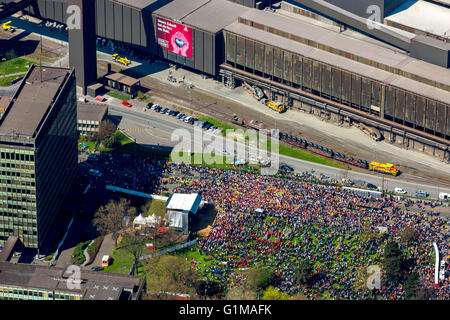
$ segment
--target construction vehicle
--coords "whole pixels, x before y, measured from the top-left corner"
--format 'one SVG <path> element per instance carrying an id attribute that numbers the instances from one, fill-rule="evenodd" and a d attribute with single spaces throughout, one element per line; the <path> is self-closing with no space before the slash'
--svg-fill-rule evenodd
<path id="1" fill-rule="evenodd" d="M 254 85 L 250 86 L 247 82 L 243 82 L 243 85 L 247 90 L 255 99 L 259 101 L 264 98 L 265 98 L 265 95 L 263 91 L 258 87 Z"/>
<path id="2" fill-rule="evenodd" d="M 385 163 L 380 163 L 373 161 L 369 163 L 369 170 L 374 171 L 378 171 L 383 173 L 390 174 L 394 176 L 397 176 L 399 172 L 399 171 L 398 167 L 394 166 L 393 164 L 389 163 L 383 164 Z"/>
<path id="3" fill-rule="evenodd" d="M 112 57 L 113 60 L 126 66 L 128 66 L 131 62 L 130 60 L 125 57 L 120 57 L 118 53 L 114 53 Z"/>
<path id="4" fill-rule="evenodd" d="M 16 28 L 13 29 L 13 28 L 10 24 L 14 21 L 19 19 L 23 16 L 18 16 L 20 17 L 17 17 L 13 19 L 2 24 L 2 29 L 6 31 L 12 31 Z"/>
<path id="5" fill-rule="evenodd" d="M 276 102 L 269 100 L 268 101 L 266 98 L 265 105 L 273 110 L 274 110 L 279 113 L 280 113 L 286 110 L 283 104 L 281 103 Z"/>

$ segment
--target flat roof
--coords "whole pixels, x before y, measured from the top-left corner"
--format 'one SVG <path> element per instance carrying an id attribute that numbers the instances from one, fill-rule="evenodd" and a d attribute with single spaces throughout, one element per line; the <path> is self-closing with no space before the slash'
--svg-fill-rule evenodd
<path id="1" fill-rule="evenodd" d="M 329 52 L 324 50 L 319 49 L 270 33 L 249 26 L 236 22 L 226 27 L 225 30 L 245 37 L 283 49 L 290 52 L 297 53 L 308 58 L 314 59 L 333 66 L 364 76 L 377 80 L 384 83 L 391 84 L 407 91 L 412 91 L 430 98 L 446 103 L 450 102 L 450 92 L 410 79 L 346 58 Z"/>
<path id="2" fill-rule="evenodd" d="M 174 20 L 175 22 L 179 21 L 189 14 L 211 1 L 212 0 L 188 0 L 190 1 L 182 0 L 174 0 L 166 5 L 154 11 L 155 14 Z"/>
<path id="3" fill-rule="evenodd" d="M 220 32 L 223 28 L 237 19 L 239 15 L 250 8 L 225 0 L 175 0 L 170 3 L 154 11 L 155 15 L 157 15 L 171 20 L 175 22 L 186 24 L 192 27 L 212 33 Z"/>
<path id="4" fill-rule="evenodd" d="M 224 27 L 237 20 L 240 14 L 250 9 L 244 6 L 225 0 L 212 0 L 181 20 L 185 23 L 194 26 L 196 28 L 215 33 L 221 31 Z"/>
<path id="5" fill-rule="evenodd" d="M 71 69 L 63 68 L 43 67 L 33 66 L 23 81 L 23 86 L 19 87 L 18 92 L 15 93 L 17 97 L 15 101 L 6 112 L 4 116 L 0 121 L 0 134 L 11 134 L 23 136 L 30 138 L 35 138 L 37 133 L 41 126 L 41 122 L 50 110 L 53 105 L 53 100 L 65 82 L 69 74 L 72 72 Z"/>
<path id="6" fill-rule="evenodd" d="M 103 118 L 108 109 L 108 106 L 104 104 L 96 103 L 91 103 L 77 102 L 77 120 L 98 121 L 100 122 Z"/>
<path id="7" fill-rule="evenodd" d="M 349 36 L 315 25 L 307 23 L 303 20 L 254 9 L 250 9 L 239 16 L 242 18 L 295 35 L 335 48 L 385 65 L 403 70 L 450 86 L 450 69 L 444 68 L 409 56 L 382 46 Z M 279 36 L 272 38 L 274 42 L 284 37 Z M 265 31 L 266 35 L 272 34 Z M 225 31 L 229 28 L 225 26 Z M 257 30 L 255 27 L 251 30 Z M 405 68 L 408 64 L 409 68 Z"/>
<path id="8" fill-rule="evenodd" d="M 424 1 L 407 0 L 398 7 L 388 16 L 384 19 L 389 21 L 398 23 L 419 30 L 443 37 L 448 36 L 450 39 L 450 9 L 440 5 Z"/>
<path id="9" fill-rule="evenodd" d="M 106 273 L 87 270 L 82 270 L 80 289 L 69 289 L 67 280 L 71 275 L 71 273 L 65 273 L 69 270 L 57 267 L 48 267 L 39 265 L 25 264 L 19 263 L 15 264 L 7 262 L 0 262 L 0 284 L 5 285 L 47 290 L 53 290 L 62 292 L 82 295 L 84 300 L 117 300 L 124 288 L 132 291 L 135 286 L 139 286 L 143 281 L 140 277 L 127 275 Z"/>
<path id="10" fill-rule="evenodd" d="M 128 86 L 132 86 L 138 83 L 140 80 L 123 74 L 121 73 L 111 73 L 113 74 L 106 75 L 105 78 L 115 81 L 120 82 L 118 83 L 124 84 Z"/>

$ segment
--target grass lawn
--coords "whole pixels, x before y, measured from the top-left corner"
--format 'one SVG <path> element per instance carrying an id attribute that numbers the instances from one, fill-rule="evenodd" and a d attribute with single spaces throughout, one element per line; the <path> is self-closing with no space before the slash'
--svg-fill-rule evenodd
<path id="1" fill-rule="evenodd" d="M 4 87 L 9 86 L 11 85 L 13 80 L 17 78 L 19 76 L 9 76 L 5 77 L 1 77 L 0 80 L 0 87 Z"/>
<path id="2" fill-rule="evenodd" d="M 118 99 L 124 101 L 128 101 L 129 99 L 129 98 L 125 96 L 115 92 L 111 91 L 107 92 L 109 93 L 105 93 L 110 96 Z"/>
<path id="3" fill-rule="evenodd" d="M 110 266 L 104 268 L 103 272 L 115 273 L 124 274 L 128 274 L 134 259 L 133 255 L 124 249 L 120 247 L 119 243 L 119 248 L 112 251 L 110 257 L 114 260 Z M 139 263 L 139 275 L 143 275 L 143 269 L 141 263 Z"/>
<path id="4" fill-rule="evenodd" d="M 16 58 L 9 60 L 1 62 L 0 63 L 0 75 L 5 75 L 17 73 L 22 72 L 27 72 L 29 68 L 28 69 L 27 64 L 32 64 L 32 62 L 28 60 L 21 58 Z"/>

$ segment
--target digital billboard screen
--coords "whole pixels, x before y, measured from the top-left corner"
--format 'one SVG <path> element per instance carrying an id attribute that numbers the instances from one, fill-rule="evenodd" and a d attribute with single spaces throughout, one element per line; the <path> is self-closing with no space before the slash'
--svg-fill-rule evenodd
<path id="1" fill-rule="evenodd" d="M 175 53 L 188 58 L 192 60 L 192 28 L 164 19 L 157 17 L 156 20 L 156 36 L 158 44 L 164 49 Z"/>

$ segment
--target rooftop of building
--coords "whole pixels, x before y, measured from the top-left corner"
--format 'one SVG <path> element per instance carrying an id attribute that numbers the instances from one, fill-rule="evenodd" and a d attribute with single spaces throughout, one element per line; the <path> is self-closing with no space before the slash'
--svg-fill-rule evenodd
<path id="1" fill-rule="evenodd" d="M 59 93 L 72 71 L 71 69 L 64 68 L 44 67 L 32 66 L 22 82 L 13 98 L 13 102 L 9 106 L 0 120 L 0 135 L 14 136 L 33 140 L 36 136 Z"/>
<path id="2" fill-rule="evenodd" d="M 122 84 L 129 86 L 132 86 L 137 84 L 141 81 L 138 79 L 136 79 L 132 77 L 125 75 L 121 73 L 111 73 L 113 74 L 106 75 L 105 78 L 111 80 L 115 81 Z"/>
<path id="3" fill-rule="evenodd" d="M 249 8 L 243 6 L 226 0 L 192 0 L 188 1 L 184 0 L 173 0 L 173 1 L 157 10 L 154 13 L 159 16 L 172 20 L 176 22 L 183 23 L 191 26 L 214 34 L 221 31 L 225 26 L 236 20 L 241 13 L 249 9 Z"/>
<path id="4" fill-rule="evenodd" d="M 73 274 L 72 270 L 55 267 L 50 267 L 28 264 L 4 262 L 0 262 L 0 285 L 16 286 L 22 288 L 49 290 L 81 295 L 83 300 L 118 300 L 124 289 L 136 293 L 136 289 L 143 286 L 143 281 L 142 277 L 102 272 L 97 272 L 89 270 L 82 270 L 79 289 L 75 288 L 71 290 L 69 283 L 73 287 L 78 282 L 72 282 L 68 280 Z"/>
<path id="5" fill-rule="evenodd" d="M 395 85 L 402 89 L 410 91 L 412 90 L 418 94 L 446 103 L 450 100 L 450 92 L 416 81 L 367 65 L 327 51 L 323 50 L 267 32 L 257 29 L 236 21 L 232 24 L 226 27 L 225 30 L 245 37 L 283 49 L 287 51 L 299 54 L 305 57 L 320 61 L 327 64 L 361 75 L 389 84 Z M 426 63 L 430 68 L 436 66 Z M 413 68 L 418 68 L 418 65 L 409 67 Z M 449 72 L 447 69 L 440 68 Z"/>
<path id="6" fill-rule="evenodd" d="M 275 29 L 331 47 L 384 65 L 395 68 L 450 86 L 450 69 L 444 68 L 409 56 L 400 52 L 369 42 L 346 35 L 312 24 L 305 22 L 305 20 L 254 9 L 250 9 L 239 16 L 242 18 Z M 274 45 L 283 38 L 273 33 L 265 32 L 267 36 L 271 34 L 275 36 L 270 38 Z M 238 24 L 235 22 L 224 29 L 236 28 Z M 251 29 L 256 31 L 256 27 Z"/>
<path id="7" fill-rule="evenodd" d="M 77 104 L 77 120 L 96 121 L 100 122 L 108 111 L 108 106 L 104 104 L 90 102 L 86 103 L 78 101 Z"/>
<path id="8" fill-rule="evenodd" d="M 443 37 L 447 36 L 450 40 L 450 9 L 443 6 L 425 1 L 407 0 L 398 7 L 388 16 L 384 19 L 394 22 L 419 30 Z"/>

